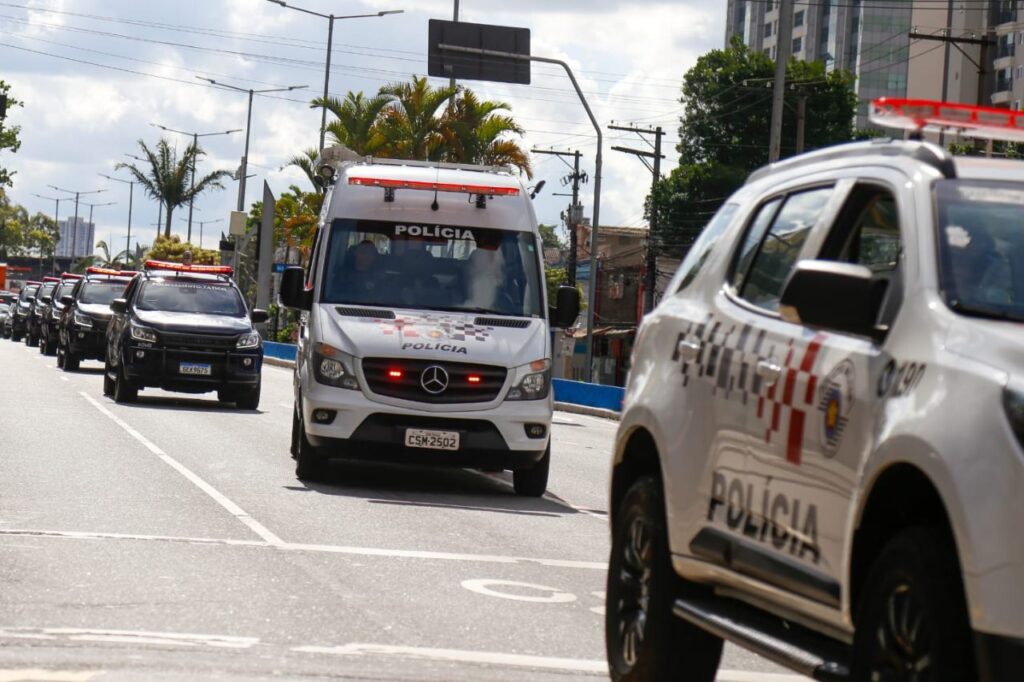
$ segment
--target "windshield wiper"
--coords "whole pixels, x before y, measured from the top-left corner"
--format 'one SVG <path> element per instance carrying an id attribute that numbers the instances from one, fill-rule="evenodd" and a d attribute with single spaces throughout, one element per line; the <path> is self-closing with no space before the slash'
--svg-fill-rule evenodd
<path id="1" fill-rule="evenodd" d="M 1024 322 L 1024 317 L 1000 308 L 996 308 L 974 304 L 967 304 L 961 301 L 951 301 L 950 308 L 956 312 L 969 316 L 1001 321 Z"/>

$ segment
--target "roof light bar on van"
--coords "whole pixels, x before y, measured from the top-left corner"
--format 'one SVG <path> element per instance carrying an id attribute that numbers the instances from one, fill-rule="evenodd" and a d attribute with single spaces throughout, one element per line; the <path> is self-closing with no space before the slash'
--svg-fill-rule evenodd
<path id="1" fill-rule="evenodd" d="M 86 274 L 93 274 L 114 276 L 127 277 L 131 277 L 137 274 L 137 271 L 118 270 L 110 268 L 95 266 L 91 266 L 86 269 Z"/>
<path id="2" fill-rule="evenodd" d="M 1024 112 L 1005 109 L 918 99 L 883 98 L 873 100 L 870 109 L 870 121 L 881 126 L 913 131 L 954 132 L 967 137 L 998 140 L 1024 141 Z"/>
<path id="3" fill-rule="evenodd" d="M 518 187 L 436 182 L 378 178 L 358 176 L 349 176 L 349 185 L 379 187 L 387 189 L 405 189 L 469 194 L 474 195 L 499 196 L 517 196 L 521 193 Z"/>
<path id="4" fill-rule="evenodd" d="M 229 275 L 233 274 L 233 267 L 225 265 L 203 265 L 197 264 L 187 265 L 182 263 L 153 260 L 147 260 L 144 264 L 145 270 L 150 271 L 156 270 L 163 271 L 181 272 L 203 274 L 208 274 Z"/>

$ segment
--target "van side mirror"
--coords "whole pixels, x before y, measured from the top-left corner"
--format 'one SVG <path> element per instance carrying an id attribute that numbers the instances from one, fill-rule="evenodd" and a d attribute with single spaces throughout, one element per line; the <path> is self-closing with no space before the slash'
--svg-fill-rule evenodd
<path id="1" fill-rule="evenodd" d="M 122 314 L 126 313 L 127 309 L 127 300 L 124 298 L 116 298 L 111 301 L 109 305 L 112 311 L 116 314 Z"/>
<path id="2" fill-rule="evenodd" d="M 305 288 L 305 273 L 302 267 L 286 267 L 282 274 L 279 295 L 281 303 L 286 307 L 304 310 L 310 310 L 312 306 L 312 291 Z"/>
<path id="3" fill-rule="evenodd" d="M 805 261 L 799 263 L 784 289 L 780 302 L 780 313 L 783 319 L 790 322 L 879 339 L 886 331 L 876 324 L 888 284 L 887 280 L 874 278 L 870 269 L 860 265 L 827 261 Z"/>
<path id="4" fill-rule="evenodd" d="M 61 296 L 60 301 L 63 305 L 68 306 L 72 305 L 74 302 L 74 298 L 71 294 L 66 294 Z"/>
<path id="5" fill-rule="evenodd" d="M 580 307 L 580 299 L 578 290 L 574 287 L 568 286 L 559 286 L 556 296 L 556 305 L 549 310 L 549 320 L 552 327 L 559 328 L 566 328 L 572 326 L 578 316 Z"/>
<path id="6" fill-rule="evenodd" d="M 267 322 L 269 319 L 269 315 L 267 311 L 262 309 L 253 309 L 250 313 L 250 318 L 253 324 L 259 324 Z"/>

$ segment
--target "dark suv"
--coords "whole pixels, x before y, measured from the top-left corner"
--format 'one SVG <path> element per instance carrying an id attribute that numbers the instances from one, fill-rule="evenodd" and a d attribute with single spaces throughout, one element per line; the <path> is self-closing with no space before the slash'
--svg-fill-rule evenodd
<path id="1" fill-rule="evenodd" d="M 78 281 L 83 276 L 70 273 L 63 273 L 51 294 L 41 296 L 41 305 L 37 300 L 37 306 L 40 306 L 40 318 L 39 349 L 41 354 L 49 356 L 56 355 L 59 342 L 59 324 L 65 304 L 61 300 L 63 296 L 70 295 Z"/>
<path id="2" fill-rule="evenodd" d="M 58 326 L 57 365 L 65 371 L 77 371 L 82 359 L 102 360 L 105 354 L 107 325 L 111 317 L 110 302 L 123 295 L 126 286 L 137 273 L 133 271 L 119 271 L 105 268 L 89 267 L 84 278 L 78 280 L 69 294 L 63 294 L 60 301 L 63 306 Z"/>
<path id="3" fill-rule="evenodd" d="M 123 297 L 110 302 L 113 315 L 107 332 L 104 392 L 120 403 L 134 402 L 141 387 L 158 387 L 166 390 L 193 393 L 217 391 L 219 401 L 236 403 L 241 409 L 257 409 L 260 398 L 263 343 L 253 324 L 267 321 L 266 310 L 248 310 L 243 296 L 230 277 L 232 270 L 229 266 L 209 266 L 147 261 L 143 272 L 130 283 Z"/>
<path id="4" fill-rule="evenodd" d="M 26 346 L 34 347 L 39 345 L 43 319 L 48 313 L 49 302 L 56 287 L 60 281 L 60 277 L 45 276 L 36 293 L 35 298 L 30 308 L 30 313 L 27 319 L 27 325 L 25 339 Z"/>
<path id="5" fill-rule="evenodd" d="M 19 294 L 9 291 L 0 291 L 0 338 L 9 338 L 10 334 L 10 321 L 9 317 L 13 312 L 12 304 L 16 303 Z"/>
<path id="6" fill-rule="evenodd" d="M 26 282 L 19 295 L 11 320 L 11 340 L 17 342 L 21 341 L 26 334 L 28 326 L 28 321 L 31 314 L 36 294 L 42 283 L 37 281 Z"/>

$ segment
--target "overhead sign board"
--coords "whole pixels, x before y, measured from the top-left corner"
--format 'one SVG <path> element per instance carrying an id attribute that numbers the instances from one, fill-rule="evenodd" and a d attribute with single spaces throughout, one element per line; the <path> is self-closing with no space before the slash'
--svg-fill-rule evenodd
<path id="1" fill-rule="evenodd" d="M 445 45 L 530 56 L 530 29 L 522 28 L 431 19 L 429 23 L 428 56 L 428 75 L 437 77 L 522 84 L 531 84 L 530 60 L 463 53 L 440 48 Z"/>

